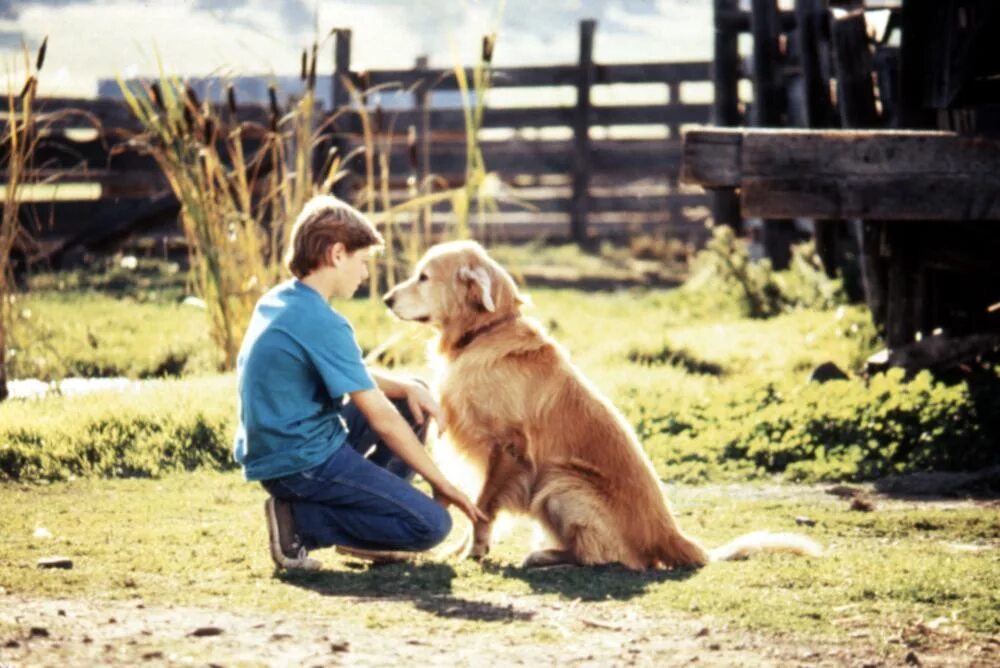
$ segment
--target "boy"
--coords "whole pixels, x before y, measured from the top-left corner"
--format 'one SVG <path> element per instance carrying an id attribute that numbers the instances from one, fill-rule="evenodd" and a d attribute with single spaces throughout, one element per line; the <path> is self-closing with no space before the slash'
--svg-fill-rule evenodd
<path id="1" fill-rule="evenodd" d="M 238 356 L 239 423 L 233 449 L 247 479 L 260 481 L 270 495 L 265 505 L 272 557 L 277 567 L 315 569 L 321 564 L 307 555 L 308 550 L 335 545 L 366 550 L 426 550 L 444 540 L 451 528 L 451 518 L 441 504 L 453 503 L 474 521 L 484 516 L 468 498 L 447 481 L 423 449 L 414 426 L 426 433 L 427 420 L 440 417 L 440 408 L 422 384 L 366 369 L 350 323 L 328 305 L 331 297 L 349 298 L 366 278 L 369 253 L 383 244 L 382 236 L 360 212 L 333 197 L 319 196 L 308 202 L 294 224 L 285 263 L 294 277 L 272 289 L 257 303 Z M 434 500 L 414 488 L 407 481 L 416 471 L 434 489 Z"/>

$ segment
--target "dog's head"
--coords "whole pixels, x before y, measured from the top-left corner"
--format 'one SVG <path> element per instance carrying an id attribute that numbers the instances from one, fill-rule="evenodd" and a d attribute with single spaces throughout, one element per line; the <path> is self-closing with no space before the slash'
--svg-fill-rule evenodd
<path id="1" fill-rule="evenodd" d="M 412 276 L 386 294 L 384 300 L 394 314 L 401 319 L 429 323 L 445 332 L 472 329 L 499 318 L 517 314 L 523 301 L 511 276 L 492 259 L 478 243 L 470 241 L 459 241 L 439 244 L 431 248 L 418 263 Z"/>

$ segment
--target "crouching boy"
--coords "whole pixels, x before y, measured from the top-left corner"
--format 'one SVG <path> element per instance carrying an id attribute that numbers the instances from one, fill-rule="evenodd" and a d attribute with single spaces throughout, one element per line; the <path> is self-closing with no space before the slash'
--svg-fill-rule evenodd
<path id="1" fill-rule="evenodd" d="M 453 503 L 473 521 L 485 519 L 479 509 L 444 477 L 421 446 L 429 419 L 440 418 L 440 408 L 423 384 L 366 368 L 350 322 L 327 303 L 333 297 L 350 298 L 368 275 L 368 255 L 382 246 L 382 236 L 360 212 L 333 197 L 321 196 L 309 201 L 293 226 L 286 263 L 293 277 L 270 290 L 257 303 L 237 359 L 239 416 L 233 452 L 247 479 L 260 482 L 270 495 L 265 505 L 271 555 L 277 567 L 315 569 L 320 565 L 307 551 L 330 546 L 375 550 L 427 550 L 442 541 L 450 531 L 452 521 L 444 506 Z M 433 499 L 408 483 L 416 471 L 433 487 Z"/>

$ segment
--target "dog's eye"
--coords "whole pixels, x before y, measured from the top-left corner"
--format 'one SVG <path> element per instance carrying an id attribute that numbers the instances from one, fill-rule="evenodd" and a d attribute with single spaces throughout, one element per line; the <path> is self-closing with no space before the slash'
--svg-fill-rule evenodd
<path id="1" fill-rule="evenodd" d="M 425 273 L 421 273 L 418 278 L 418 281 L 423 282 L 423 281 L 427 281 L 429 278 L 427 274 Z"/>

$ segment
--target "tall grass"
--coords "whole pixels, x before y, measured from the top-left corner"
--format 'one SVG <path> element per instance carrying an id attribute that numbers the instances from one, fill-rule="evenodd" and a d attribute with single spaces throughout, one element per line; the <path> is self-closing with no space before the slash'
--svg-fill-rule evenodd
<path id="1" fill-rule="evenodd" d="M 305 81 L 305 93 L 286 111 L 281 108 L 273 85 L 269 89 L 270 104 L 268 124 L 240 120 L 232 87 L 227 90 L 228 110 L 200 102 L 192 88 L 162 72 L 158 81 L 135 90 L 118 80 L 128 105 L 144 128 L 145 146 L 160 166 L 181 206 L 181 219 L 190 254 L 196 291 L 207 303 L 212 338 L 221 354 L 220 368 L 233 369 L 245 328 L 258 297 L 281 278 L 281 260 L 291 224 L 306 202 L 318 192 L 328 191 L 339 175 L 340 155 L 331 154 L 319 174 L 314 174 L 314 151 L 322 140 L 326 123 L 317 125 L 315 91 L 318 44 L 314 43 L 311 50 L 303 53 L 302 76 Z"/>
<path id="2" fill-rule="evenodd" d="M 457 65 L 454 69 L 457 82 L 462 97 L 466 134 L 466 167 L 463 187 L 455 190 L 451 198 L 455 219 L 455 233 L 458 238 L 467 238 L 471 235 L 469 225 L 472 202 L 476 202 L 481 234 L 485 230 L 484 213 L 489 200 L 486 196 L 489 176 L 479 140 L 479 132 L 483 125 L 487 97 L 492 79 L 492 59 L 496 41 L 496 33 L 483 36 L 480 58 L 472 72 L 471 91 L 464 67 Z"/>
<path id="3" fill-rule="evenodd" d="M 428 212 L 435 203 L 450 202 L 456 224 L 446 236 L 470 237 L 469 217 L 472 204 L 477 203 L 481 222 L 495 176 L 487 173 L 478 138 L 491 79 L 491 62 L 496 36 L 484 36 L 479 64 L 474 68 L 471 84 L 462 66 L 454 69 L 462 95 L 465 115 L 467 158 L 464 183 L 437 193 L 424 186 L 395 204 L 391 190 L 390 157 L 395 134 L 394 118 L 388 119 L 381 108 L 369 109 L 368 98 L 378 90 L 345 77 L 352 104 L 321 117 L 317 112 L 315 93 L 318 41 L 301 56 L 305 93 L 286 110 L 281 109 L 275 89 L 270 89 L 270 123 L 240 121 L 231 87 L 228 92 L 228 111 L 200 101 L 192 88 L 161 70 L 159 81 L 133 89 L 119 80 L 126 102 L 145 130 L 140 141 L 157 161 L 181 207 L 181 219 L 190 254 L 194 287 L 207 304 L 212 338 L 220 352 L 220 369 L 232 369 L 248 319 L 259 296 L 281 278 L 281 260 L 292 222 L 307 201 L 316 194 L 330 191 L 334 183 L 346 174 L 341 168 L 356 154 L 363 155 L 363 184 L 353 203 L 381 227 L 386 240 L 385 253 L 370 266 L 370 295 L 375 299 L 383 276 L 389 287 L 412 267 L 431 241 L 429 231 L 411 224 L 409 239 L 404 238 L 395 222 L 402 213 Z M 333 120 L 350 111 L 359 118 L 361 146 L 345 155 L 332 149 L 319 169 L 314 159 L 318 147 L 330 137 Z M 424 184 L 435 182 L 433 175 L 425 175 Z"/>
<path id="4" fill-rule="evenodd" d="M 0 215 L 0 402 L 8 397 L 6 352 L 8 333 L 16 287 L 13 272 L 13 252 L 15 244 L 26 244 L 27 233 L 20 223 L 20 187 L 29 180 L 32 158 L 38 139 L 34 109 L 39 73 L 44 63 L 48 37 L 43 40 L 33 64 L 27 49 L 23 48 L 25 80 L 17 95 L 12 87 L 15 77 L 12 67 L 8 74 L 7 105 L 8 112 L 6 123 L 0 133 L 0 147 L 3 151 L 2 167 L 5 173 L 3 205 Z"/>

